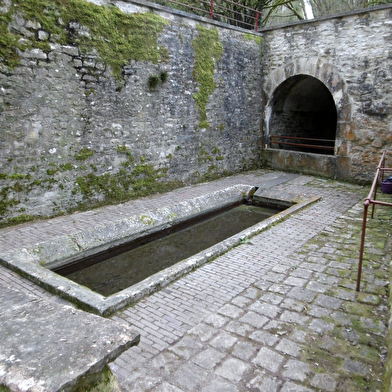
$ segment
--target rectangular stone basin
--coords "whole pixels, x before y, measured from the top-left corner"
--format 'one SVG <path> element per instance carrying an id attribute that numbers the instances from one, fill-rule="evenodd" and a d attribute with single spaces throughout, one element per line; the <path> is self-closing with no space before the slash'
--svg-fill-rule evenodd
<path id="1" fill-rule="evenodd" d="M 316 201 L 319 198 L 306 195 L 278 194 L 272 190 L 265 190 L 249 185 L 238 184 L 230 187 L 182 202 L 176 205 L 164 206 L 144 214 L 122 217 L 117 221 L 91 228 L 87 231 L 57 237 L 54 239 L 0 255 L 1 264 L 19 273 L 47 289 L 77 304 L 84 309 L 106 316 L 126 306 L 163 287 L 187 273 L 233 248 L 288 216 Z M 206 214 L 212 214 L 221 209 L 226 209 L 236 204 L 250 201 L 282 210 L 262 221 L 231 235 L 218 243 L 175 263 L 129 287 L 122 288 L 119 292 L 100 294 L 53 271 L 60 271 L 63 267 L 71 265 L 84 258 L 92 258 L 135 241 L 143 241 L 158 233 L 166 231 Z"/>

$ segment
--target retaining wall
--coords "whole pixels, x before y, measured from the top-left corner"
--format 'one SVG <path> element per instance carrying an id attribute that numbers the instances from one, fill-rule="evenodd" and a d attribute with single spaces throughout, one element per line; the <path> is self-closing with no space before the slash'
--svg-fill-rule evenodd
<path id="1" fill-rule="evenodd" d="M 256 34 L 142 1 L 72 0 L 65 9 L 55 0 L 28 9 L 36 1 L 3 0 L 0 10 L 2 34 L 5 39 L 0 55 L 0 226 L 123 201 L 187 184 L 208 180 L 268 164 L 272 167 L 358 182 L 367 182 L 371 180 L 382 150 L 391 148 L 392 138 L 391 104 L 392 100 L 391 35 L 392 9 L 390 5 L 343 15 L 268 29 Z M 277 86 L 296 74 L 314 76 L 328 88 L 335 102 L 338 118 L 334 155 L 321 158 L 308 154 L 263 148 L 270 131 L 271 105 Z"/>
<path id="2" fill-rule="evenodd" d="M 261 37 L 243 30 L 235 29 L 177 13 L 168 13 L 158 6 L 153 8 L 147 3 L 134 4 L 124 1 L 94 1 L 98 4 L 75 0 L 68 4 L 68 10 L 58 7 L 53 0 L 41 12 L 37 7 L 33 17 L 24 2 L 9 0 L 0 9 L 8 19 L 8 54 L 0 64 L 0 183 L 0 224 L 28 220 L 38 216 L 51 216 L 82 208 L 90 208 L 102 204 L 119 202 L 185 184 L 198 182 L 257 167 L 259 159 L 257 141 L 260 132 L 261 112 Z M 76 21 L 72 14 L 73 6 L 79 14 L 89 12 L 92 16 Z M 52 25 L 41 18 L 39 14 L 47 14 Z M 117 28 L 120 32 L 120 38 L 113 33 Z"/>

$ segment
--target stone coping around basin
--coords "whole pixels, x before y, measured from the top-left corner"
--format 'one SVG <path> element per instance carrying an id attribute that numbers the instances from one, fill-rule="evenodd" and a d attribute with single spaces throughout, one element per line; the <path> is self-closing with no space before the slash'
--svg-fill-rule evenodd
<path id="1" fill-rule="evenodd" d="M 138 344 L 140 339 L 140 334 L 127 326 L 92 314 L 87 314 L 68 305 L 63 305 L 24 293 L 7 286 L 0 284 L 0 391 L 5 386 L 9 391 L 52 392 L 71 392 L 90 376 L 97 375 L 103 370 L 107 363 L 111 362 L 131 347 Z"/>
<path id="2" fill-rule="evenodd" d="M 163 206 L 146 214 L 135 215 L 102 225 L 83 232 L 58 237 L 54 239 L 0 255 L 0 263 L 24 276 L 48 290 L 76 304 L 82 308 L 104 316 L 108 315 L 164 287 L 173 281 L 240 244 L 246 239 L 255 235 L 321 198 L 311 195 L 280 193 L 273 190 L 258 190 L 255 186 L 239 184 L 170 206 Z M 69 263 L 74 260 L 100 252 L 167 228 L 204 213 L 209 213 L 253 197 L 256 201 L 290 205 L 289 208 L 207 249 L 149 277 L 141 282 L 110 296 L 106 297 L 55 273 L 47 268 Z"/>

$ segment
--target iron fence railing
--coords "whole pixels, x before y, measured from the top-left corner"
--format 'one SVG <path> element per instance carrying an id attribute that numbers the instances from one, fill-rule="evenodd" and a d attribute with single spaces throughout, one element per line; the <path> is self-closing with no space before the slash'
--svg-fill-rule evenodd
<path id="1" fill-rule="evenodd" d="M 183 11 L 190 12 L 194 14 L 239 27 L 250 30 L 258 30 L 260 19 L 262 17 L 262 13 L 256 9 L 246 6 L 230 0 L 198 0 L 197 3 L 190 4 L 180 0 L 153 0 L 153 2 Z"/>
<path id="2" fill-rule="evenodd" d="M 253 8 L 232 0 L 146 0 L 158 4 L 204 17 L 246 29 L 256 31 L 267 26 L 275 26 L 287 23 L 306 20 L 309 16 L 304 9 L 297 11 L 291 7 L 288 0 L 287 5 L 282 4 L 280 5 L 273 4 L 265 6 L 260 5 L 259 9 Z M 334 0 L 332 7 L 326 7 L 320 4 L 313 5 L 310 19 L 326 16 L 337 15 L 367 8 L 372 8 L 387 4 L 392 2 L 392 0 L 378 0 L 372 1 L 366 4 L 351 4 L 338 0 Z"/>
<path id="3" fill-rule="evenodd" d="M 272 135 L 271 138 L 271 145 L 275 144 L 276 146 L 286 145 L 295 147 L 316 149 L 329 150 L 334 151 L 335 140 L 321 139 L 309 138 L 289 136 L 279 135 Z"/>
<path id="4" fill-rule="evenodd" d="M 369 193 L 367 197 L 364 202 L 364 208 L 362 229 L 359 258 L 357 280 L 356 291 L 360 291 L 360 286 L 362 270 L 363 258 L 365 239 L 366 227 L 367 223 L 368 207 L 372 204 L 372 209 L 371 218 L 375 217 L 374 216 L 375 205 L 380 205 L 392 207 L 392 203 L 378 200 L 376 200 L 377 196 L 377 190 L 378 184 L 383 182 L 385 172 L 392 172 L 392 168 L 386 168 L 385 163 L 387 151 L 384 151 L 377 167 L 373 182 Z"/>

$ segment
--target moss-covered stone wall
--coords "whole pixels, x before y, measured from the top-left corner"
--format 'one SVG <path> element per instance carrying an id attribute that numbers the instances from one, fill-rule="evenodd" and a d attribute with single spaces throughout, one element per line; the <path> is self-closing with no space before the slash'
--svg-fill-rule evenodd
<path id="1" fill-rule="evenodd" d="M 180 185 L 202 181 L 256 167 L 258 163 L 257 139 L 260 131 L 261 113 L 261 55 L 260 36 L 175 14 L 169 14 L 158 8 L 136 5 L 125 1 L 110 5 L 109 1 L 63 0 L 0 0 L 0 226 L 67 213 L 79 209 L 89 209 L 103 204 L 116 203 L 157 192 L 164 191 Z"/>

